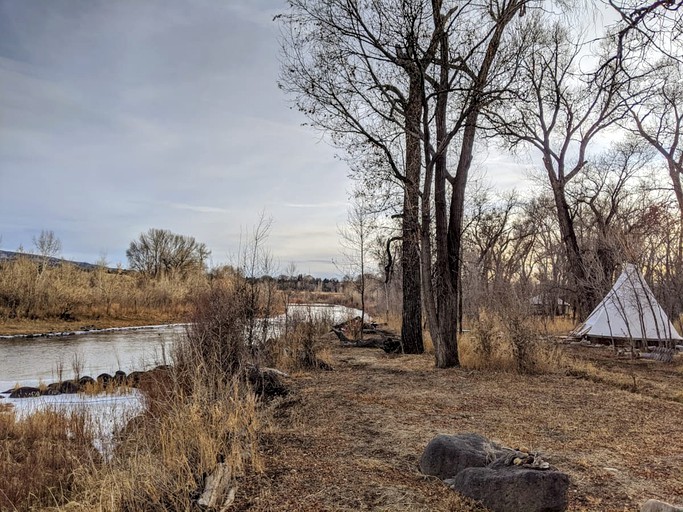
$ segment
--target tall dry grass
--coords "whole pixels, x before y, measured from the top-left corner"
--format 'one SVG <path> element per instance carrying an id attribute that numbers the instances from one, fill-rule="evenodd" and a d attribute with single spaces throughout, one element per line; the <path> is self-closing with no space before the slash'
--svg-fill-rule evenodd
<path id="1" fill-rule="evenodd" d="M 182 510 L 199 510 L 198 501 L 210 475 L 222 467 L 230 476 L 230 484 L 226 490 L 235 489 L 238 478 L 248 472 L 262 471 L 262 461 L 258 449 L 258 441 L 265 412 L 251 386 L 251 370 L 258 361 L 259 353 L 246 343 L 248 287 L 240 280 L 219 280 L 212 283 L 208 291 L 197 298 L 193 315 L 194 323 L 185 336 L 177 341 L 172 352 L 172 365 L 147 373 L 140 383 L 146 410 L 116 434 L 116 449 L 102 459 L 92 447 L 85 418 L 78 416 L 63 420 L 57 415 L 46 417 L 42 413 L 17 422 L 11 413 L 1 415 L 0 432 L 4 456 L 0 468 L 4 476 L 0 481 L 0 510 L 43 510 L 51 507 L 56 510 L 122 512 Z M 230 501 L 229 492 L 218 500 Z"/>
<path id="2" fill-rule="evenodd" d="M 101 318 L 144 317 L 178 317 L 190 310 L 193 298 L 198 293 L 208 288 L 208 277 L 200 272 L 181 277 L 157 279 L 147 278 L 135 273 L 110 270 L 102 266 L 90 271 L 68 263 L 42 268 L 38 261 L 24 256 L 0 263 L 0 321 L 10 319 L 59 319 L 68 321 Z"/>
<path id="3" fill-rule="evenodd" d="M 0 413 L 0 507 L 1 511 L 41 510 L 47 507 L 58 507 L 69 502 L 74 492 L 81 484 L 78 474 L 84 468 L 93 468 L 101 463 L 100 455 L 93 446 L 88 417 L 81 414 L 64 414 L 53 411 L 44 411 L 19 419 L 11 409 Z"/>
<path id="4" fill-rule="evenodd" d="M 503 312 L 481 311 L 478 318 L 471 321 L 472 329 L 460 337 L 458 348 L 462 367 L 480 370 L 508 371 L 525 374 L 549 373 L 565 369 L 570 362 L 561 347 L 544 335 L 540 319 L 526 315 L 522 312 L 513 310 L 503 310 Z"/>
<path id="5" fill-rule="evenodd" d="M 276 367 L 286 371 L 293 372 L 301 370 L 331 369 L 331 357 L 328 349 L 320 340 L 321 336 L 330 332 L 332 322 L 330 318 L 324 315 L 310 316 L 302 313 L 288 314 L 279 335 L 270 340 L 267 350 L 263 352 L 261 361 L 264 365 Z"/>

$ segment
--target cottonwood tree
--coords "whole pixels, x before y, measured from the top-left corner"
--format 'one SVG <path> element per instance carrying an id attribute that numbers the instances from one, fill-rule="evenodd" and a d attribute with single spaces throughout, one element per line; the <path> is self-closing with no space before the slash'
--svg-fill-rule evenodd
<path id="1" fill-rule="evenodd" d="M 628 122 L 623 125 L 641 137 L 654 148 L 665 162 L 683 223 L 683 187 L 681 183 L 683 172 L 683 104 L 683 64 L 677 60 L 669 59 L 636 82 L 634 88 L 639 90 L 627 98 L 629 111 Z M 683 240 L 681 246 L 679 252 L 683 252 Z"/>
<path id="2" fill-rule="evenodd" d="M 138 238 L 131 242 L 126 253 L 130 268 L 152 278 L 159 279 L 166 276 L 183 276 L 193 270 L 203 270 L 210 252 L 204 243 L 197 242 L 194 237 L 176 234 L 168 230 L 152 228 L 145 233 L 140 234 Z"/>
<path id="3" fill-rule="evenodd" d="M 459 365 L 457 343 L 461 289 L 461 266 L 463 221 L 465 213 L 465 192 L 483 112 L 499 108 L 508 95 L 517 72 L 521 56 L 527 49 L 523 17 L 527 8 L 539 3 L 522 0 L 505 0 L 483 4 L 432 2 L 434 26 L 438 28 L 438 51 L 433 66 L 427 71 L 422 124 L 425 159 L 425 172 L 422 193 L 422 256 L 423 276 L 432 276 L 424 282 L 425 307 L 431 336 L 434 343 L 437 367 L 446 367 Z M 431 237 L 432 224 L 434 229 L 434 244 Z M 432 252 L 436 256 L 432 265 Z M 449 164 L 451 156 L 455 164 Z"/>
<path id="4" fill-rule="evenodd" d="M 402 228 L 403 314 L 402 338 L 407 352 L 422 351 L 420 299 L 423 285 L 430 332 L 435 343 L 437 367 L 457 366 L 457 307 L 460 245 L 465 187 L 472 157 L 479 116 L 484 106 L 501 97 L 507 78 L 516 60 L 503 58 L 507 29 L 516 15 L 522 15 L 529 1 L 507 0 L 486 3 L 409 0 L 385 0 L 377 2 L 292 0 L 289 13 L 282 16 L 284 31 L 283 88 L 296 95 L 298 107 L 312 119 L 315 125 L 331 132 L 334 141 L 352 153 L 378 151 L 403 189 Z M 431 218 L 432 201 L 435 209 L 436 269 L 432 273 Z M 459 145 L 456 170 L 449 172 L 447 155 L 455 140 Z"/>
<path id="5" fill-rule="evenodd" d="M 559 22 L 554 22 L 539 14 L 532 32 L 535 38 L 522 63 L 518 96 L 507 109 L 489 113 L 489 119 L 513 150 L 521 145 L 539 151 L 554 200 L 557 218 L 570 272 L 573 277 L 579 316 L 583 318 L 591 311 L 599 299 L 593 286 L 589 268 L 580 249 L 566 192 L 567 185 L 582 172 L 590 155 L 589 151 L 591 144 L 598 135 L 612 125 L 623 114 L 622 103 L 618 94 L 622 77 L 616 65 L 608 66 L 599 65 L 597 73 L 587 74 L 578 67 L 586 49 L 580 40 Z"/>
<path id="6" fill-rule="evenodd" d="M 373 2 L 359 2 L 352 0 L 290 0 L 288 13 L 281 15 L 283 57 L 281 87 L 294 96 L 298 108 L 310 118 L 315 126 L 331 134 L 333 142 L 353 156 L 369 152 L 378 154 L 403 189 L 401 253 L 403 290 L 402 335 L 404 350 L 408 353 L 423 352 L 420 258 L 419 202 L 422 161 L 420 139 L 424 90 L 424 72 L 434 59 L 439 33 L 432 25 L 431 5 L 424 1 L 384 0 Z"/>
<path id="7" fill-rule="evenodd" d="M 656 60 L 658 55 L 680 59 L 683 30 L 683 0 L 651 0 L 647 1 L 637 0 L 604 0 L 619 16 L 619 22 L 613 27 L 611 35 L 615 41 L 615 50 L 608 63 L 616 62 L 622 69 L 628 72 L 632 72 L 651 61 Z"/>
<path id="8" fill-rule="evenodd" d="M 616 277 L 617 267 L 624 262 L 625 249 L 631 233 L 636 227 L 635 219 L 639 217 L 639 211 L 642 205 L 636 180 L 652 160 L 652 152 L 641 140 L 633 136 L 627 137 L 615 143 L 605 152 L 595 157 L 593 161 L 586 164 L 583 170 L 566 189 L 567 195 L 575 209 L 573 215 L 578 225 L 579 241 L 586 263 L 592 270 L 592 278 L 597 294 L 601 296 L 607 292 Z"/>

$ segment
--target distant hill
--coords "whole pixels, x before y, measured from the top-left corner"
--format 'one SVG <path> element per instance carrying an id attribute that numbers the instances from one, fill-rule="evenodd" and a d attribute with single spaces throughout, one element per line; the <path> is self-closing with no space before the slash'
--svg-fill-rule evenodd
<path id="1" fill-rule="evenodd" d="M 50 257 L 48 259 L 49 265 L 54 266 L 59 265 L 64 263 L 68 263 L 83 269 L 86 270 L 94 270 L 99 266 L 91 263 L 68 260 L 65 259 Z M 4 260 L 11 260 L 19 257 L 23 257 L 38 261 L 42 261 L 43 257 L 36 254 L 0 250 L 0 263 Z M 107 267 L 107 271 L 113 272 L 118 270 L 117 268 Z"/>

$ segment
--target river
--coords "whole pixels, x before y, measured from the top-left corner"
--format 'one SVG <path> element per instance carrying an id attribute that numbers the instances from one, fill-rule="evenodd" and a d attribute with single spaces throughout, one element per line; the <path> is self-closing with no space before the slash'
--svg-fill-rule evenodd
<path id="1" fill-rule="evenodd" d="M 62 380 L 73 378 L 75 367 L 81 376 L 88 375 L 95 377 L 104 372 L 112 374 L 119 369 L 127 373 L 136 370 L 144 370 L 170 361 L 170 354 L 173 342 L 185 334 L 186 327 L 182 325 L 162 326 L 146 329 L 118 330 L 99 332 L 90 332 L 66 336 L 0 339 L 0 392 L 9 389 L 18 383 L 22 385 L 37 385 L 40 381 L 47 383 L 60 380 L 60 367 Z M 314 319 L 326 318 L 335 324 L 361 314 L 357 309 L 319 304 L 301 304 L 288 306 L 288 315 Z M 271 332 L 275 332 L 285 319 L 284 315 L 271 319 Z"/>

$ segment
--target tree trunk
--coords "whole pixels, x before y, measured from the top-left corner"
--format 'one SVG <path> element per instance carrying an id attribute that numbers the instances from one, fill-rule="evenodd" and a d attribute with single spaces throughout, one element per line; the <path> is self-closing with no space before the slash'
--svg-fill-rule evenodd
<path id="1" fill-rule="evenodd" d="M 404 353 L 416 354 L 424 352 L 422 332 L 422 315 L 419 218 L 419 194 L 421 167 L 422 162 L 421 155 L 419 128 L 421 122 L 422 106 L 421 82 L 418 74 L 412 73 L 410 79 L 410 84 L 405 126 L 406 142 L 406 179 L 404 185 L 404 193 L 402 239 L 403 304 L 401 335 Z"/>
<path id="2" fill-rule="evenodd" d="M 573 278 L 577 296 L 576 307 L 576 312 L 580 320 L 584 320 L 596 305 L 596 298 L 595 289 L 589 281 L 584 262 L 581 254 L 565 194 L 563 183 L 556 178 L 554 170 L 548 169 L 549 176 L 555 202 L 560 232 L 565 249 L 570 273 Z"/>
<path id="3" fill-rule="evenodd" d="M 668 158 L 668 167 L 675 196 L 679 207 L 680 217 L 679 233 L 677 257 L 677 261 L 681 261 L 683 258 L 683 188 L 681 184 L 681 177 L 680 166 L 677 166 L 672 157 Z"/>

